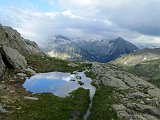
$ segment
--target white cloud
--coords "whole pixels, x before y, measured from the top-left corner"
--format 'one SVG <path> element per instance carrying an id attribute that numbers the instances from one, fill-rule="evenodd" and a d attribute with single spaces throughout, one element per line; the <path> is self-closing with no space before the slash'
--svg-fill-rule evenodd
<path id="1" fill-rule="evenodd" d="M 24 37 L 29 39 L 34 40 L 40 44 L 38 45 L 44 45 L 46 38 L 53 35 L 58 34 L 85 39 L 114 38 L 120 36 L 135 43 L 146 42 L 151 42 L 160 43 L 160 15 L 159 17 L 160 9 L 159 7 L 160 1 L 158 0 L 108 0 L 53 0 L 48 0 L 50 4 L 54 7 L 57 5 L 63 9 L 64 11 L 59 12 L 55 11 L 49 12 L 42 12 L 30 10 L 19 9 L 14 7 L 7 9 L 0 9 L 2 11 L 0 14 L 0 23 L 11 26 L 17 29 Z M 1 14 L 5 12 L 7 14 Z"/>

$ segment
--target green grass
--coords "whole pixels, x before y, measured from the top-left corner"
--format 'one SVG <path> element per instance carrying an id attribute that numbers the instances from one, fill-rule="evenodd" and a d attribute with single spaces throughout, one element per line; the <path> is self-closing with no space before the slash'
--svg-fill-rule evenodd
<path id="1" fill-rule="evenodd" d="M 87 63 L 73 62 L 71 63 L 74 63 L 78 65 L 79 66 L 74 67 L 68 66 L 69 61 L 60 60 L 60 59 L 53 58 L 46 56 L 37 56 L 35 55 L 31 56 L 31 55 L 27 57 L 26 58 L 29 66 L 31 66 L 38 72 L 51 72 L 55 71 L 64 72 L 72 72 L 77 71 L 75 70 L 81 71 L 85 70 L 85 68 L 91 67 L 91 64 Z"/>
<path id="2" fill-rule="evenodd" d="M 96 75 L 91 71 L 86 71 L 85 74 L 86 76 L 92 79 L 96 79 Z"/>
<path id="3" fill-rule="evenodd" d="M 95 84 L 94 80 L 96 79 L 96 75 L 91 71 L 86 71 L 85 73 L 86 77 L 88 77 L 92 79 L 91 85 L 96 86 L 94 87 L 98 88 L 98 86 L 99 85 Z"/>
<path id="4" fill-rule="evenodd" d="M 116 103 L 117 102 L 119 102 L 113 97 L 112 90 L 114 90 L 110 87 L 106 87 L 102 86 L 98 89 L 97 88 L 95 95 L 93 99 L 93 105 L 91 109 L 91 114 L 89 118 L 89 120 L 116 120 L 117 118 L 116 114 L 112 108 L 112 105 Z"/>
<path id="5" fill-rule="evenodd" d="M 89 101 L 90 101 L 89 96 L 89 90 L 84 90 L 83 88 L 79 88 L 79 89 L 73 92 L 72 93 L 69 97 L 63 98 L 58 97 L 52 94 L 47 93 L 39 94 L 35 94 L 34 97 L 38 97 L 40 99 L 35 101 L 33 100 L 27 100 L 17 101 L 15 105 L 17 107 L 15 108 L 21 107 L 21 109 L 19 110 L 17 110 L 8 116 L 9 120 L 68 120 L 76 116 L 78 120 L 82 120 L 85 113 L 88 107 Z"/>

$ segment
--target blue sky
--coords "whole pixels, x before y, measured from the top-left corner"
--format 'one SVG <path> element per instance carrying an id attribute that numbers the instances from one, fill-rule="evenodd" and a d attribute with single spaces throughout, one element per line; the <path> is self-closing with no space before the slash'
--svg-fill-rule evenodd
<path id="1" fill-rule="evenodd" d="M 0 0 L 0 23 L 4 25 L 10 26 L 17 30 L 21 33 L 23 37 L 36 41 L 39 45 L 43 45 L 46 39 L 53 35 L 60 34 L 68 36 L 68 37 L 86 39 L 112 39 L 120 36 L 134 43 L 146 43 L 144 42 L 153 43 L 160 43 L 160 15 L 159 17 L 160 9 L 160 0 L 97 0 L 39 0 Z"/>

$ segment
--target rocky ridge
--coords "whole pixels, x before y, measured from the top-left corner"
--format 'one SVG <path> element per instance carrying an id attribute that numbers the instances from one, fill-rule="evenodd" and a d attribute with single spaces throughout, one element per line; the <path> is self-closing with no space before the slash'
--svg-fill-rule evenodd
<path id="1" fill-rule="evenodd" d="M 3 78 L 3 74 L 4 74 L 6 68 L 13 69 L 25 69 L 27 66 L 27 62 L 25 57 L 27 57 L 29 55 L 44 55 L 44 54 L 40 49 L 36 43 L 32 41 L 24 39 L 18 32 L 10 27 L 4 26 L 3 27 L 0 23 L 0 75 L 1 79 Z"/>
<path id="2" fill-rule="evenodd" d="M 116 39 L 110 40 L 106 39 L 100 40 L 82 40 L 70 39 L 61 35 L 57 35 L 57 36 L 49 38 L 46 43 L 46 48 L 42 49 L 51 57 L 56 57 L 65 60 L 78 61 L 94 61 L 101 62 L 105 63 L 115 59 L 125 54 L 128 54 L 133 52 L 137 50 L 138 49 L 136 46 L 120 37 Z"/>
<path id="3" fill-rule="evenodd" d="M 16 50 L 21 54 L 25 56 L 27 54 L 42 54 L 40 55 L 44 54 L 40 49 L 35 42 L 31 41 L 28 40 L 23 38 L 20 34 L 20 33 L 13 29 L 13 28 L 6 26 L 2 26 L 0 23 L 0 44 L 3 44 L 1 45 L 6 46 L 12 48 Z"/>
<path id="4" fill-rule="evenodd" d="M 154 49 L 150 48 L 146 48 L 144 49 L 138 50 L 135 52 L 131 54 L 125 55 L 113 61 L 113 63 L 123 65 L 135 65 L 139 63 L 141 63 L 145 61 L 155 60 L 160 58 L 160 48 L 152 48 Z"/>
<path id="5" fill-rule="evenodd" d="M 93 71 L 97 76 L 95 83 L 99 84 L 101 83 L 106 86 L 110 86 L 114 88 L 113 93 L 115 98 L 119 100 L 119 103 L 113 105 L 113 108 L 116 112 L 119 119 L 132 120 L 156 120 L 160 119 L 160 89 L 150 83 L 135 76 L 127 72 L 119 70 L 120 69 L 116 66 L 111 64 L 105 64 L 93 63 L 92 73 Z"/>

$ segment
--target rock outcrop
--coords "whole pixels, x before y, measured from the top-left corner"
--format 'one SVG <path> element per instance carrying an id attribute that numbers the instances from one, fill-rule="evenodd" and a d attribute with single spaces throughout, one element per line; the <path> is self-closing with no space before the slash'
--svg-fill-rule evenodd
<path id="1" fill-rule="evenodd" d="M 3 27 L 0 23 L 0 44 L 1 44 L 8 47 L 12 48 L 16 50 L 21 54 L 25 56 L 27 54 L 42 54 L 40 55 L 44 54 L 34 42 L 27 40 L 24 39 L 17 31 L 10 27 L 4 26 Z"/>
<path id="2" fill-rule="evenodd" d="M 6 67 L 11 68 L 23 69 L 24 68 L 27 66 L 27 61 L 26 61 L 24 56 L 23 56 L 16 50 L 15 49 L 4 46 L 0 46 L 0 52 L 2 56 L 2 58 L 6 66 Z"/>
<path id="3" fill-rule="evenodd" d="M 110 86 L 114 88 L 113 93 L 115 98 L 119 100 L 119 103 L 113 105 L 113 109 L 116 111 L 118 119 L 133 120 L 159 120 L 160 118 L 160 89 L 150 83 L 135 76 L 127 72 L 123 71 L 122 71 L 116 66 L 112 64 L 105 64 L 93 63 L 93 67 L 92 70 L 97 76 L 96 81 L 94 82 L 103 84 L 106 86 Z"/>
<path id="4" fill-rule="evenodd" d="M 4 26 L 3 27 L 0 23 L 0 79 L 2 79 L 2 77 L 5 71 L 5 68 L 14 69 L 25 69 L 27 65 L 27 61 L 26 61 L 25 57 L 28 57 L 28 55 L 45 55 L 40 49 L 36 43 L 32 41 L 24 39 L 18 32 L 10 27 Z"/>

